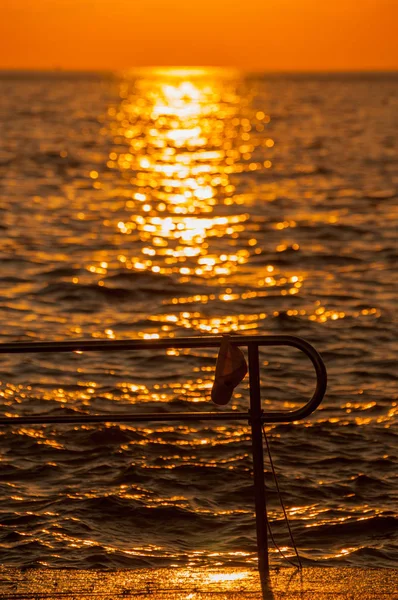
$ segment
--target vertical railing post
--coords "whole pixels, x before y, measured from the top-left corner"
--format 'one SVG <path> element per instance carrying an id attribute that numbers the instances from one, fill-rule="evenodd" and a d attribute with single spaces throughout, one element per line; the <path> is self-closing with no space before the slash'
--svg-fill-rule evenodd
<path id="1" fill-rule="evenodd" d="M 268 539 L 267 532 L 267 520 L 264 475 L 263 445 L 261 396 L 260 389 L 259 358 L 259 352 L 257 343 L 248 343 L 249 370 L 250 400 L 250 420 L 252 436 L 253 469 L 255 502 L 256 524 L 257 538 L 258 560 L 258 567 L 261 575 L 269 575 Z"/>

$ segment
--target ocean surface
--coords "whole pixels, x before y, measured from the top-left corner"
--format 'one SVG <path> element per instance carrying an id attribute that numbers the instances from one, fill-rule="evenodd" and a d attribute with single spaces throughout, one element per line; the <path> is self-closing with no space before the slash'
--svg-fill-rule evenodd
<path id="1" fill-rule="evenodd" d="M 188 69 L 132 72 L 119 75 L 0 73 L 0 342 L 90 339 L 147 339 L 215 334 L 289 334 L 305 338 L 319 350 L 328 368 L 329 388 L 320 409 L 305 421 L 267 427 L 268 438 L 295 540 L 305 565 L 397 566 L 398 554 L 397 351 L 398 75 L 271 76 Z M 256 554 L 250 437 L 247 423 L 201 421 L 181 424 L 5 426 L 0 429 L 0 563 L 9 566 L 93 567 L 200 566 L 253 566 Z M 214 350 L 0 356 L 1 411 L 4 415 L 217 410 L 209 401 L 216 355 Z M 315 388 L 312 367 L 297 350 L 267 347 L 260 353 L 263 409 L 291 410 L 305 402 Z M 268 510 L 275 539 L 288 557 L 294 554 L 266 458 Z M 247 377 L 234 394 L 231 410 L 248 409 Z M 285 564 L 276 549 L 271 549 L 271 565 Z"/>

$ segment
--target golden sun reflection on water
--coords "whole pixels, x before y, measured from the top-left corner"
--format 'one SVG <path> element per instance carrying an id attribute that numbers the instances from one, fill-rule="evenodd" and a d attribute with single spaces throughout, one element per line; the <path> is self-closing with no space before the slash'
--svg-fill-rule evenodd
<path id="1" fill-rule="evenodd" d="M 120 255 L 119 260 L 127 269 L 163 274 L 176 274 L 182 277 L 223 278 L 230 276 L 254 254 L 259 253 L 257 241 L 250 231 L 249 215 L 238 208 L 242 202 L 231 179 L 232 174 L 266 168 L 255 156 L 257 148 L 264 142 L 258 135 L 262 131 L 268 115 L 258 112 L 255 125 L 248 119 L 240 116 L 240 99 L 232 88 L 216 82 L 165 78 L 160 77 L 122 84 L 120 105 L 109 109 L 110 126 L 115 142 L 115 148 L 109 155 L 108 168 L 118 170 L 131 185 L 131 193 L 126 202 L 129 218 L 115 224 L 118 231 L 133 239 L 141 250 L 131 255 Z M 218 248 L 222 237 L 223 249 Z"/>
<path id="2" fill-rule="evenodd" d="M 325 210 L 325 206 L 314 205 L 311 193 L 285 213 L 283 200 L 295 180 L 280 184 L 280 168 L 274 158 L 286 152 L 287 139 L 278 140 L 278 119 L 268 113 L 266 95 L 258 102 L 253 85 L 230 73 L 200 69 L 146 69 L 128 75 L 120 82 L 117 100 L 109 107 L 102 132 L 109 143 L 105 172 L 91 171 L 94 189 L 107 189 L 107 218 L 103 222 L 112 232 L 113 253 L 104 249 L 86 269 L 89 273 L 73 277 L 73 284 L 85 284 L 96 278 L 105 295 L 117 278 L 142 276 L 153 283 L 157 290 L 172 284 L 174 296 L 167 294 L 135 335 L 145 339 L 173 336 L 181 329 L 213 334 L 244 331 L 255 333 L 265 330 L 264 320 L 279 317 L 293 324 L 308 322 L 331 325 L 346 318 L 373 320 L 380 317 L 380 310 L 371 306 L 355 309 L 329 298 L 335 286 L 334 275 L 320 266 L 315 271 L 311 260 L 318 252 L 320 262 L 325 251 L 324 243 L 315 245 L 310 234 L 304 237 L 301 229 L 335 225 L 345 218 L 345 210 Z M 118 334 L 110 325 L 92 333 L 93 337 L 114 339 Z"/>

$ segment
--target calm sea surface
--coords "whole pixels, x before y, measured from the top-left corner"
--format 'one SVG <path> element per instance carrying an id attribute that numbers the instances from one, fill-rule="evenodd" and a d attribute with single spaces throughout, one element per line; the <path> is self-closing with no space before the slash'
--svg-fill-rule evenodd
<path id="1" fill-rule="evenodd" d="M 398 531 L 396 338 L 398 183 L 397 154 L 398 76 L 249 77 L 234 73 L 182 71 L 132 74 L 121 77 L 56 75 L 0 75 L 0 341 L 150 338 L 227 333 L 299 335 L 319 349 L 329 372 L 329 389 L 321 408 L 305 422 L 268 427 L 270 443 L 296 542 L 305 564 L 393 566 L 398 558 Z M 0 432 L 0 562 L 9 566 L 108 567 L 191 565 L 255 565 L 256 559 L 249 427 L 245 424 L 204 422 L 179 424 L 3 427 Z M 213 410 L 209 398 L 215 363 L 214 350 L 109 354 L 17 355 L 0 358 L 0 393 L 2 414 L 68 414 L 148 411 Z M 312 394 L 314 383 L 311 366 L 296 350 L 268 348 L 260 354 L 264 409 L 293 409 Z M 267 464 L 266 483 L 273 532 L 280 546 L 291 556 L 292 549 Z M 247 379 L 237 389 L 231 408 L 248 409 Z M 273 550 L 271 564 L 281 563 L 278 553 Z"/>

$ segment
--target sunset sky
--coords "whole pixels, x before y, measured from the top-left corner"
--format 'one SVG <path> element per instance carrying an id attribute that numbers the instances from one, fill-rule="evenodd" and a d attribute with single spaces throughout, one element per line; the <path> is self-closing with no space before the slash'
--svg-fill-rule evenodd
<path id="1" fill-rule="evenodd" d="M 143 66 L 166 66 L 177 65 L 234 67 L 257 70 L 319 71 L 342 70 L 398 70 L 398 44 L 397 40 L 398 0 L 75 0 L 0 0 L 0 69 L 122 69 Z"/>

